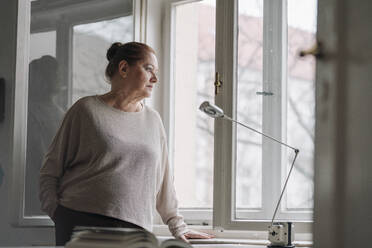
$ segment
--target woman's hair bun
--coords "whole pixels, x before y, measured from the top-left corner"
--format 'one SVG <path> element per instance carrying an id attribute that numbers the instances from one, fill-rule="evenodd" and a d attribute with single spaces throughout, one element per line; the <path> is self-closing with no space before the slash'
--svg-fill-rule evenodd
<path id="1" fill-rule="evenodd" d="M 112 61 L 110 60 L 114 57 L 118 50 L 122 45 L 122 43 L 118 42 L 116 42 L 111 45 L 111 46 L 107 51 L 106 57 L 108 61 Z"/>
<path id="2" fill-rule="evenodd" d="M 110 81 L 118 70 L 118 66 L 121 61 L 124 60 L 131 66 L 144 59 L 152 52 L 155 56 L 155 51 L 150 47 L 144 43 L 136 42 L 128 42 L 123 44 L 119 42 L 114 42 L 111 46 L 107 51 L 106 57 L 110 63 L 106 66 L 105 75 Z"/>

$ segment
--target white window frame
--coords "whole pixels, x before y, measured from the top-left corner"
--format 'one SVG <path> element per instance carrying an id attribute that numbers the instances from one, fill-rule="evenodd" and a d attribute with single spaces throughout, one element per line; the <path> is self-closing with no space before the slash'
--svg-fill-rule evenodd
<path id="1" fill-rule="evenodd" d="M 54 226 L 54 224 L 47 215 L 33 216 L 25 214 L 25 191 L 27 130 L 27 111 L 28 89 L 29 56 L 31 21 L 31 0 L 18 0 L 17 35 L 17 44 L 15 84 L 15 90 L 13 110 L 13 120 L 12 165 L 13 163 L 11 194 L 9 202 L 9 213 L 11 217 L 11 223 L 15 226 L 26 226 L 30 227 L 47 226 Z M 63 64 L 63 70 L 70 73 L 64 73 L 64 81 L 71 83 L 71 73 L 72 59 L 71 55 L 72 41 L 72 26 L 84 22 L 77 17 L 76 19 L 69 19 L 62 25 L 53 28 L 57 28 L 57 43 L 60 42 L 58 36 L 65 42 L 63 45 L 65 50 L 63 54 L 61 53 Z M 147 0 L 133 0 L 132 5 L 134 40 L 143 42 L 146 38 L 146 14 Z M 100 13 L 101 18 L 108 19 L 126 15 L 127 13 L 118 13 L 117 8 L 105 9 L 100 8 L 96 13 Z M 51 27 L 44 26 L 42 27 L 36 25 L 35 29 L 49 30 Z M 110 4 L 124 4 L 119 0 L 110 0 Z M 93 15 L 90 20 L 96 20 Z M 57 47 L 57 57 L 60 52 Z M 60 0 L 57 4 L 64 4 Z M 81 3 L 86 0 L 80 0 Z"/>
<path id="2" fill-rule="evenodd" d="M 169 159 L 170 161 L 174 161 L 172 149 L 174 145 L 174 111 L 175 113 L 174 105 L 174 89 L 174 73 L 172 65 L 174 64 L 173 56 L 174 44 L 175 15 L 176 13 L 175 8 L 179 5 L 187 3 L 196 2 L 200 0 L 170 0 L 165 3 L 166 6 L 163 38 L 164 36 L 164 67 L 163 71 L 165 87 L 163 93 L 164 97 L 163 106 L 164 111 L 163 116 L 163 121 L 165 129 L 168 135 Z M 212 220 L 213 212 L 212 208 L 180 208 L 179 211 L 189 225 L 212 225 Z"/>
<path id="3" fill-rule="evenodd" d="M 264 210 L 248 210 L 244 213 L 247 219 L 235 219 L 235 201 L 234 196 L 235 188 L 235 145 L 234 138 L 236 134 L 236 126 L 225 120 L 216 119 L 215 123 L 214 182 L 213 225 L 216 229 L 239 230 L 252 230 L 265 231 L 270 223 L 267 219 L 272 216 L 278 198 L 287 172 L 286 167 L 281 165 L 286 163 L 287 150 L 272 141 L 263 139 L 262 152 L 262 205 Z M 263 97 L 263 132 L 285 141 L 286 136 L 287 76 L 287 1 L 269 0 L 264 0 L 263 73 L 263 91 L 274 92 L 273 97 Z M 227 116 L 236 117 L 236 102 L 234 97 L 237 93 L 237 58 L 237 31 L 238 0 L 227 1 L 223 0 L 216 0 L 216 71 L 220 73 L 223 86 L 220 94 L 215 97 L 216 104 L 222 108 Z M 196 1 L 170 0 L 167 6 L 164 33 L 165 46 L 164 55 L 164 74 L 166 85 L 164 93 L 164 107 L 166 115 L 164 121 L 169 140 L 169 147 L 173 146 L 174 132 L 173 128 L 174 122 L 174 101 L 173 68 L 174 28 L 175 6 Z M 296 224 L 296 231 L 310 233 L 312 224 L 311 211 L 286 212 L 279 210 L 276 220 L 289 219 Z M 195 224 L 210 223 L 213 211 L 209 209 L 190 209 L 179 209 L 187 222 Z M 173 161 L 172 152 L 169 158 Z M 272 154 L 272 156 L 265 156 L 265 154 Z M 281 175 L 280 178 L 274 175 Z M 280 161 L 279 166 L 276 161 Z"/>

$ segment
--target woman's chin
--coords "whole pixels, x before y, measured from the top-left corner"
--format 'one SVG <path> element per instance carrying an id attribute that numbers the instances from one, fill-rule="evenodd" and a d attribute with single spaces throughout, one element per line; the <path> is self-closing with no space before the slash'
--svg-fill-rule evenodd
<path id="1" fill-rule="evenodd" d="M 151 97 L 152 93 L 152 89 L 150 88 L 151 89 L 147 89 L 145 93 L 145 97 L 147 98 Z"/>
<path id="2" fill-rule="evenodd" d="M 152 94 L 151 92 L 147 92 L 144 94 L 144 98 L 150 98 Z"/>

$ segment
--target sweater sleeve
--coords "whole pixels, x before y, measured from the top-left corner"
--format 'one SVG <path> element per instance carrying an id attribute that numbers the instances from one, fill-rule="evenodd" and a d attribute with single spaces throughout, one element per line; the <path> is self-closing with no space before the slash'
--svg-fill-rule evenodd
<path id="1" fill-rule="evenodd" d="M 75 108 L 71 107 L 66 114 L 62 123 L 47 152 L 44 158 L 43 164 L 40 170 L 39 179 L 39 198 L 41 202 L 41 209 L 45 212 L 52 218 L 58 205 L 58 194 L 59 182 L 64 173 L 69 161 L 71 161 L 77 148 L 78 123 L 76 121 Z"/>
<path id="2" fill-rule="evenodd" d="M 188 232 L 187 226 L 183 218 L 178 211 L 178 201 L 176 195 L 174 184 L 174 178 L 173 174 L 170 169 L 167 148 L 165 140 L 162 143 L 162 167 L 164 172 L 163 174 L 163 178 L 161 182 L 160 190 L 157 195 L 156 204 L 157 209 L 164 223 L 168 225 L 170 231 L 174 237 L 178 237 Z"/>

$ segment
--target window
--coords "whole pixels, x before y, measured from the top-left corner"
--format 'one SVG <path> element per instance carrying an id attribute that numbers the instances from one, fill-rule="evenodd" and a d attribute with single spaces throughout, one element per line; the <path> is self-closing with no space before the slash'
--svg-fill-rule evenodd
<path id="1" fill-rule="evenodd" d="M 310 47 L 315 41 L 316 0 L 296 1 L 254 0 L 214 1 L 173 1 L 171 8 L 171 42 L 169 54 L 171 68 L 170 95 L 172 100 L 169 105 L 172 118 L 169 117 L 170 151 L 175 173 L 176 188 L 184 216 L 190 222 L 197 220 L 209 222 L 212 218 L 211 211 L 213 207 L 213 224 L 228 229 L 237 229 L 251 227 L 266 229 L 267 223 L 271 218 L 294 155 L 293 151 L 246 129 L 224 120 L 214 120 L 202 114 L 198 109 L 199 104 L 204 101 L 214 102 L 224 110 L 225 114 L 300 149 L 300 153 L 276 219 L 304 222 L 311 221 L 313 204 L 313 168 L 315 101 L 314 87 L 315 61 L 311 58 L 298 58 L 298 50 Z M 214 95 L 214 72 L 220 73 L 223 86 L 219 94 Z M 213 187 L 213 200 L 210 194 Z M 216 23 L 212 20 L 218 15 Z"/>
<path id="2" fill-rule="evenodd" d="M 287 142 L 293 144 L 299 144 L 301 151 L 301 155 L 297 163 L 288 188 L 286 202 L 285 200 L 286 208 L 296 210 L 304 210 L 313 208 L 313 173 L 314 175 L 313 167 L 315 114 L 315 59 L 312 57 L 300 58 L 296 56 L 301 48 L 312 47 L 316 41 L 316 6 L 317 2 L 313 0 L 304 1 L 299 5 L 296 0 L 288 0 L 288 59 L 287 66 L 288 70 L 287 89 Z"/>
<path id="3" fill-rule="evenodd" d="M 200 102 L 204 100 L 214 101 L 214 94 L 213 81 L 215 70 L 215 1 L 200 1 L 174 5 L 173 10 L 174 17 L 173 21 L 174 27 L 173 42 L 174 40 L 173 53 L 172 74 L 174 82 L 173 126 L 174 130 L 172 140 L 173 144 L 171 152 L 173 160 L 175 176 L 175 185 L 183 215 L 187 216 L 188 222 L 206 220 L 205 215 L 211 217 L 213 202 L 213 149 L 214 145 L 213 120 L 197 111 Z"/>
<path id="4" fill-rule="evenodd" d="M 78 2 L 71 0 L 58 1 L 22 0 L 19 4 L 17 43 L 23 48 L 17 50 L 15 110 L 14 121 L 14 172 L 15 178 L 21 178 L 13 187 L 12 202 L 16 206 L 12 208 L 15 223 L 22 225 L 52 225 L 51 221 L 40 209 L 40 203 L 38 197 L 38 182 L 39 170 L 46 151 L 60 124 L 66 109 L 74 103 L 76 99 L 86 95 L 97 94 L 110 87 L 104 77 L 105 59 L 105 47 L 108 49 L 112 42 L 119 40 L 124 42 L 133 40 L 133 29 L 139 30 L 138 23 L 135 29 L 133 11 L 139 11 L 140 4 L 133 4 L 132 0 L 115 0 L 102 2 L 83 0 Z"/>
<path id="5" fill-rule="evenodd" d="M 263 98 L 257 92 L 263 92 L 263 1 L 249 0 L 238 0 L 238 12 L 237 63 L 237 72 L 236 119 L 258 130 L 262 130 L 263 112 Z M 235 192 L 236 203 L 235 210 L 237 218 L 244 218 L 248 210 L 258 211 L 263 208 L 262 179 L 262 137 L 249 131 L 243 127 L 238 126 L 236 132 L 236 169 Z"/>
<path id="6" fill-rule="evenodd" d="M 105 68 L 107 64 L 107 60 L 103 59 L 106 55 L 106 49 L 96 49 L 99 48 L 109 48 L 112 43 L 118 41 L 125 43 L 133 40 L 133 18 L 132 15 L 121 17 L 100 21 L 87 23 L 73 26 L 73 71 L 71 97 L 73 103 L 82 97 L 85 96 L 97 94 L 102 94 L 110 91 L 110 85 L 105 78 Z"/>

